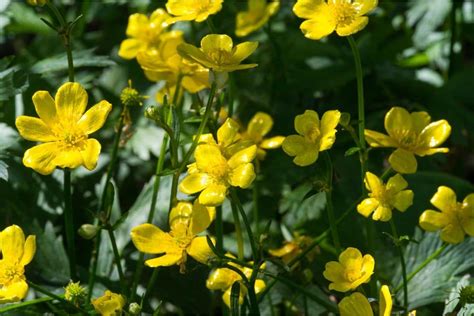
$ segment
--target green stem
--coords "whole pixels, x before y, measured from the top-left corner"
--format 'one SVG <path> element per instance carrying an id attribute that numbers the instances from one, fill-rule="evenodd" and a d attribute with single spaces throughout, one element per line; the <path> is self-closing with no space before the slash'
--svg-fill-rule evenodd
<path id="1" fill-rule="evenodd" d="M 395 240 L 395 244 L 397 248 L 401 263 L 402 271 L 403 282 L 404 296 L 404 302 L 403 307 L 406 315 L 408 311 L 408 283 L 407 278 L 406 265 L 405 261 L 402 247 L 400 243 L 399 235 L 394 221 L 393 218 L 390 221 L 391 230 L 392 230 L 393 237 Z"/>
<path id="2" fill-rule="evenodd" d="M 68 305 L 69 306 L 73 308 L 79 312 L 83 313 L 84 315 L 88 315 L 88 312 L 81 308 L 73 304 L 72 302 L 68 301 L 62 297 L 51 292 L 38 285 L 35 284 L 29 281 L 27 281 L 28 285 L 35 290 L 45 295 L 54 300 L 57 300 Z"/>
<path id="3" fill-rule="evenodd" d="M 106 229 L 109 235 L 114 255 L 115 262 L 117 267 L 117 269 L 119 276 L 120 282 L 122 289 L 122 293 L 124 294 L 128 293 L 125 281 L 125 276 L 122 269 L 121 262 L 121 257 L 119 252 L 118 249 L 113 229 L 109 224 L 107 228 L 108 229 Z"/>
<path id="4" fill-rule="evenodd" d="M 65 167 L 64 172 L 64 215 L 66 234 L 66 240 L 68 252 L 69 259 L 69 263 L 71 279 L 76 279 L 76 262 L 75 253 L 74 223 L 72 207 L 71 192 L 71 171 Z"/>
<path id="5" fill-rule="evenodd" d="M 328 152 L 325 152 L 325 157 L 328 168 L 328 187 L 326 191 L 326 196 L 327 210 L 329 221 L 333 242 L 337 252 L 339 254 L 341 250 L 341 247 L 339 235 L 337 228 L 336 219 L 332 200 L 333 180 L 333 167 L 332 163 L 331 158 Z"/>
<path id="6" fill-rule="evenodd" d="M 220 208 L 216 210 L 215 226 L 216 242 L 216 249 L 217 249 L 219 253 L 223 253 L 223 224 L 222 211 L 222 207 L 218 207 Z"/>
<path id="7" fill-rule="evenodd" d="M 216 28 L 211 18 L 212 17 L 208 17 L 206 21 L 208 25 L 209 29 L 212 34 L 217 34 Z"/>
<path id="8" fill-rule="evenodd" d="M 429 263 L 435 259 L 445 250 L 448 245 L 449 244 L 444 244 L 439 248 L 423 262 L 412 272 L 407 276 L 407 283 L 413 279 L 416 275 L 417 274 L 426 267 Z M 398 292 L 403 286 L 403 284 L 400 284 L 395 290 L 395 292 Z"/>
<path id="9" fill-rule="evenodd" d="M 154 268 L 153 271 L 153 272 L 150 278 L 147 286 L 146 291 L 143 298 L 141 306 L 142 305 L 143 307 L 143 303 L 147 301 L 150 295 L 152 288 L 153 288 L 157 278 L 159 270 L 158 268 Z"/>
<path id="10" fill-rule="evenodd" d="M 256 178 L 253 184 L 252 196 L 253 200 L 253 209 L 252 207 L 253 213 L 253 220 L 255 224 L 255 230 L 257 235 L 259 235 L 259 211 L 258 202 L 259 192 L 258 181 Z"/>
<path id="11" fill-rule="evenodd" d="M 231 206 L 235 229 L 237 243 L 238 257 L 241 260 L 245 259 L 244 258 L 244 243 L 242 230 L 237 208 L 234 202 L 235 201 L 231 201 Z"/>
<path id="12" fill-rule="evenodd" d="M 54 300 L 54 298 L 48 297 L 44 297 L 32 300 L 31 300 L 16 304 L 12 304 L 0 309 L 0 314 L 5 313 L 5 312 L 19 309 L 28 307 L 34 305 L 42 303 L 47 302 Z"/>

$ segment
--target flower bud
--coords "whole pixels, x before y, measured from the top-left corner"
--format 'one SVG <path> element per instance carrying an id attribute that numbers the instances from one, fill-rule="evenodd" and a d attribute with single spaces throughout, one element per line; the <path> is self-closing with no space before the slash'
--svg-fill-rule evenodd
<path id="1" fill-rule="evenodd" d="M 98 232 L 100 229 L 98 226 L 90 224 L 84 224 L 79 228 L 78 233 L 82 238 L 89 240 L 95 237 Z"/>
<path id="2" fill-rule="evenodd" d="M 138 303 L 134 302 L 130 304 L 129 309 L 129 313 L 132 315 L 139 315 L 141 311 L 141 307 Z"/>
<path id="3" fill-rule="evenodd" d="M 350 114 L 346 112 L 342 112 L 341 115 L 339 123 L 341 126 L 347 128 L 345 127 L 349 126 L 351 118 Z"/>
<path id="4" fill-rule="evenodd" d="M 87 290 L 83 287 L 80 285 L 80 281 L 75 283 L 71 280 L 68 284 L 65 289 L 65 293 L 64 298 L 68 301 L 72 302 L 75 306 L 78 306 L 82 304 L 86 301 L 87 295 Z"/>
<path id="5" fill-rule="evenodd" d="M 161 117 L 160 112 L 158 107 L 154 106 L 150 106 L 145 109 L 144 115 L 145 117 L 154 121 L 157 122 L 161 121 Z"/>
<path id="6" fill-rule="evenodd" d="M 141 96 L 137 90 L 133 88 L 132 87 L 131 81 L 129 79 L 129 86 L 123 89 L 120 96 L 120 99 L 122 103 L 125 107 L 138 106 L 143 106 L 143 101 L 148 97 L 142 96 Z"/>
<path id="7" fill-rule="evenodd" d="M 468 285 L 470 286 L 466 286 L 461 289 L 459 294 L 460 298 L 459 300 L 461 305 L 463 306 L 467 304 L 474 304 L 474 285 Z"/>

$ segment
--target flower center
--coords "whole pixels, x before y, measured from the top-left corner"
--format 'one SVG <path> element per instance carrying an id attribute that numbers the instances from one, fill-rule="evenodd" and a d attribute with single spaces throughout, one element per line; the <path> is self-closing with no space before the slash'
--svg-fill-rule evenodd
<path id="1" fill-rule="evenodd" d="M 231 52 L 221 49 L 217 49 L 210 52 L 208 52 L 208 57 L 218 65 L 222 65 L 228 63 L 231 58 Z"/>
<path id="2" fill-rule="evenodd" d="M 319 139 L 321 134 L 319 129 L 318 127 L 314 127 L 310 129 L 306 135 L 306 136 L 311 142 L 316 143 Z"/>
<path id="3" fill-rule="evenodd" d="M 10 264 L 2 267 L 3 272 L 2 270 L 0 273 L 0 284 L 5 285 L 9 285 L 7 284 L 12 283 L 19 280 L 24 279 L 24 267 L 18 264 L 14 265 Z"/>
<path id="4" fill-rule="evenodd" d="M 331 5 L 330 4 L 330 9 L 333 16 L 335 20 L 337 25 L 340 27 L 346 26 L 353 22 L 357 12 L 356 11 L 352 4 L 344 1 L 337 1 L 337 2 Z"/>
<path id="5" fill-rule="evenodd" d="M 81 134 L 74 132 L 65 132 L 63 136 L 63 144 L 66 150 L 77 149 L 82 149 L 84 146 L 84 141 L 87 140 L 87 135 Z"/>
<path id="6" fill-rule="evenodd" d="M 354 269 L 348 268 L 350 269 L 346 269 L 345 274 L 345 278 L 351 283 L 355 281 L 361 277 L 361 271 L 356 269 Z"/>

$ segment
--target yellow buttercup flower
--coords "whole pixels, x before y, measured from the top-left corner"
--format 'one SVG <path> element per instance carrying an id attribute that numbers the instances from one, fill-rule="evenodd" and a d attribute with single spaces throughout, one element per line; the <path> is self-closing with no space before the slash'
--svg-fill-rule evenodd
<path id="1" fill-rule="evenodd" d="M 168 23 L 174 23 L 178 21 L 189 21 L 202 22 L 206 20 L 209 16 L 215 14 L 221 10 L 223 0 L 168 0 L 166 6 L 167 12 L 175 17 L 168 19 Z"/>
<path id="2" fill-rule="evenodd" d="M 367 298 L 363 294 L 356 292 L 346 297 L 341 300 L 341 301 L 338 305 L 339 311 L 341 316 L 373 316 L 374 313 L 370 304 Z M 390 316 L 392 311 L 393 302 L 389 288 L 387 285 L 383 285 L 380 290 L 379 299 L 379 316 Z"/>
<path id="3" fill-rule="evenodd" d="M 462 242 L 464 239 L 466 234 L 470 236 L 474 236 L 474 193 L 469 194 L 462 202 L 457 202 L 457 198 L 455 193 L 451 188 L 444 186 L 440 186 L 430 201 L 432 205 L 438 208 L 441 212 L 433 210 L 427 210 L 423 212 L 419 219 L 419 224 L 424 230 L 432 232 L 441 230 L 441 234 L 440 236 L 443 241 L 454 244 Z"/>
<path id="4" fill-rule="evenodd" d="M 236 143 L 238 128 L 238 124 L 230 118 L 219 129 L 217 133 L 218 142 L 215 141 L 211 134 L 203 135 L 200 139 L 200 143 L 197 147 L 194 154 L 196 162 L 188 165 L 188 174 L 179 185 L 180 191 L 187 194 L 192 194 L 200 192 L 199 201 L 202 205 L 217 206 L 222 204 L 228 192 L 229 186 L 248 188 L 256 177 L 252 162 L 256 156 L 257 149 L 256 145 L 246 146 L 242 146 Z"/>
<path id="5" fill-rule="evenodd" d="M 167 234 L 154 225 L 146 223 L 133 228 L 131 232 L 131 238 L 136 248 L 142 252 L 152 254 L 163 254 L 162 256 L 148 260 L 144 263 L 150 267 L 168 266 L 175 265 L 180 265 L 180 271 L 184 273 L 187 259 L 187 255 L 189 255 L 199 262 L 205 264 L 214 256 L 205 236 L 198 236 L 196 235 L 206 230 L 216 215 L 214 207 L 207 207 L 202 205 L 196 200 L 193 204 L 186 202 L 180 202 L 170 211 L 169 222 L 171 231 Z"/>
<path id="6" fill-rule="evenodd" d="M 218 268 L 211 272 L 207 280 L 206 285 L 208 289 L 213 290 L 219 290 L 224 292 L 222 297 L 225 304 L 230 308 L 231 295 L 232 285 L 236 282 L 241 282 L 240 287 L 239 304 L 243 304 L 244 298 L 248 290 L 242 281 L 242 277 L 236 272 L 230 269 L 226 268 Z M 237 268 L 248 278 L 250 278 L 252 274 L 252 269 L 247 267 L 243 267 L 232 262 L 228 264 Z M 255 293 L 258 294 L 264 290 L 266 286 L 264 280 L 260 279 L 256 279 L 254 287 Z M 236 258 L 230 254 L 226 254 L 227 257 Z M 265 265 L 263 263 L 260 267 L 260 269 L 264 269 Z"/>
<path id="7" fill-rule="evenodd" d="M 329 285 L 329 289 L 341 292 L 345 292 L 356 289 L 359 286 L 364 283 L 368 283 L 374 271 L 375 262 L 373 257 L 368 254 L 362 256 L 361 252 L 357 249 L 350 246 L 339 255 L 339 262 L 333 261 L 327 263 L 323 274 L 325 278 L 331 282 Z"/>
<path id="8" fill-rule="evenodd" d="M 415 155 L 421 156 L 432 155 L 436 153 L 446 153 L 450 150 L 447 148 L 438 148 L 450 135 L 451 131 L 451 127 L 446 120 L 442 120 L 431 122 L 431 118 L 427 112 L 415 112 L 409 113 L 406 109 L 399 107 L 394 107 L 386 114 L 384 124 L 388 135 L 383 134 L 372 130 L 365 129 L 365 137 L 370 146 L 375 147 L 391 147 L 398 148 L 389 156 L 389 161 L 393 169 L 400 173 L 415 173 L 417 169 L 417 163 Z"/>
<path id="9" fill-rule="evenodd" d="M 238 13 L 236 19 L 236 36 L 242 37 L 247 35 L 259 29 L 268 22 L 269 18 L 275 14 L 276 14 L 280 6 L 280 0 L 267 2 L 267 0 L 248 0 L 248 11 L 243 11 Z"/>
<path id="10" fill-rule="evenodd" d="M 248 140 L 257 145 L 257 158 L 261 160 L 265 158 L 266 153 L 265 149 L 272 149 L 279 148 L 283 142 L 285 138 L 284 136 L 276 136 L 269 138 L 264 138 L 270 131 L 273 126 L 273 120 L 271 116 L 267 114 L 262 112 L 257 112 L 252 118 L 248 124 L 247 129 L 242 134 L 242 140 Z"/>
<path id="11" fill-rule="evenodd" d="M 170 18 L 164 9 L 158 9 L 153 12 L 149 18 L 146 15 L 137 13 L 131 15 L 129 18 L 126 34 L 129 38 L 124 40 L 121 44 L 119 50 L 118 55 L 125 59 L 134 59 L 140 51 L 144 51 L 152 49 L 159 44 L 161 35 L 168 25 L 166 21 Z"/>
<path id="12" fill-rule="evenodd" d="M 288 264 L 295 258 L 299 255 L 312 243 L 312 239 L 307 236 L 297 236 L 294 240 L 290 241 L 286 241 L 283 246 L 277 249 L 269 249 L 268 251 L 270 255 L 281 258 L 284 263 Z M 312 261 L 314 257 L 314 254 L 318 251 L 316 247 L 315 250 L 309 252 L 305 257 L 310 261 Z"/>
<path id="13" fill-rule="evenodd" d="M 0 265 L 0 304 L 15 302 L 22 300 L 26 297 L 28 290 L 28 285 L 24 273 L 24 267 L 31 262 L 36 251 L 36 239 L 34 235 L 30 235 L 26 239 L 22 230 L 19 226 L 12 225 L 0 232 L 0 250 L 1 254 Z"/>
<path id="14" fill-rule="evenodd" d="M 102 127 L 112 107 L 110 103 L 104 100 L 95 105 L 85 112 L 88 101 L 88 94 L 80 84 L 71 82 L 61 85 L 54 100 L 47 91 L 37 91 L 32 98 L 39 117 L 19 116 L 16 120 L 16 126 L 21 136 L 29 141 L 45 142 L 26 151 L 23 158 L 23 164 L 44 175 L 51 174 L 56 167 L 73 169 L 82 165 L 89 170 L 93 170 L 96 166 L 102 145 L 95 139 L 87 137 Z"/>
<path id="15" fill-rule="evenodd" d="M 122 295 L 114 293 L 108 290 L 104 291 L 104 295 L 92 301 L 95 311 L 102 316 L 117 316 L 122 314 L 122 310 L 126 302 L 124 297 Z"/>
<path id="16" fill-rule="evenodd" d="M 234 47 L 232 38 L 224 34 L 211 34 L 205 36 L 201 41 L 201 48 L 198 48 L 193 45 L 184 43 L 178 46 L 178 53 L 184 58 L 200 64 L 206 68 L 211 69 L 216 72 L 231 72 L 237 70 L 247 69 L 256 67 L 258 64 L 241 64 L 241 62 L 253 53 L 258 46 L 258 42 L 244 42 L 239 44 Z"/>
<path id="17" fill-rule="evenodd" d="M 310 39 L 318 40 L 330 34 L 335 31 L 340 36 L 349 36 L 363 29 L 368 23 L 368 19 L 365 15 L 374 9 L 377 6 L 378 0 L 298 0 L 292 10 L 298 17 L 306 20 L 301 24 L 300 28 L 305 36 Z"/>
<path id="18" fill-rule="evenodd" d="M 285 138 L 282 144 L 283 151 L 291 156 L 295 156 L 293 162 L 299 166 L 308 166 L 315 162 L 318 158 L 320 152 L 331 148 L 335 141 L 336 127 L 339 122 L 341 114 L 338 110 L 332 110 L 324 113 L 320 121 L 317 112 L 310 110 L 306 110 L 304 114 L 295 116 L 294 126 L 299 135 L 291 135 Z"/>
<path id="19" fill-rule="evenodd" d="M 384 185 L 383 181 L 375 175 L 366 171 L 365 182 L 366 187 L 369 192 L 369 197 L 363 200 L 357 207 L 357 211 L 362 215 L 366 217 L 373 213 L 372 218 L 373 220 L 388 221 L 392 218 L 392 209 L 396 209 L 403 212 L 413 204 L 413 197 L 414 195 L 412 190 L 404 190 L 407 188 L 408 184 L 400 174 L 397 174 L 389 179 L 386 185 Z"/>

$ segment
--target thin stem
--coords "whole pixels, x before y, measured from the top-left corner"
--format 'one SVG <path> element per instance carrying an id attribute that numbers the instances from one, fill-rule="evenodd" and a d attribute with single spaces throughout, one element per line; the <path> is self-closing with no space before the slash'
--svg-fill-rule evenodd
<path id="1" fill-rule="evenodd" d="M 121 262 L 121 257 L 119 252 L 118 249 L 115 237 L 112 227 L 109 225 L 107 228 L 107 232 L 108 232 L 112 247 L 114 255 L 115 262 L 117 267 L 117 270 L 119 275 L 120 283 L 122 288 L 122 292 L 125 294 L 127 293 L 127 289 L 125 281 L 125 277 L 122 269 Z"/>
<path id="2" fill-rule="evenodd" d="M 412 272 L 407 276 L 407 283 L 413 279 L 416 275 L 417 274 L 426 267 L 429 263 L 435 259 L 445 250 L 448 245 L 449 244 L 443 244 L 443 245 L 431 255 L 423 262 Z M 403 284 L 400 284 L 395 290 L 395 292 L 398 292 L 403 286 Z"/>
<path id="3" fill-rule="evenodd" d="M 403 307 L 406 315 L 408 311 L 408 283 L 407 278 L 406 265 L 405 261 L 402 247 L 400 243 L 398 231 L 394 221 L 393 218 L 390 221 L 391 230 L 392 230 L 393 237 L 395 240 L 395 244 L 397 248 L 401 263 L 402 271 L 403 282 L 404 296 L 404 302 Z"/>
<path id="4" fill-rule="evenodd" d="M 81 308 L 68 301 L 62 297 L 51 292 L 38 285 L 35 284 L 29 281 L 27 281 L 27 282 L 30 287 L 43 294 L 46 295 L 52 299 L 57 300 L 68 305 L 69 306 L 73 308 L 79 312 L 83 313 L 84 315 L 88 314 L 88 312 Z"/>
<path id="5" fill-rule="evenodd" d="M 0 314 L 5 313 L 5 312 L 19 309 L 28 307 L 34 305 L 42 303 L 47 302 L 54 300 L 54 298 L 48 297 L 44 297 L 32 300 L 31 300 L 16 304 L 12 304 L 0 309 Z"/>
<path id="6" fill-rule="evenodd" d="M 255 224 L 255 226 L 256 234 L 259 235 L 259 211 L 258 202 L 259 192 L 258 181 L 259 180 L 255 179 L 253 185 L 252 193 L 253 203 L 253 209 L 252 207 L 253 213 L 253 220 Z"/>
<path id="7" fill-rule="evenodd" d="M 234 202 L 235 201 L 231 201 L 231 206 L 235 229 L 237 243 L 238 257 L 241 260 L 245 259 L 244 258 L 244 242 L 243 237 L 240 220 L 239 217 L 237 208 Z"/>
<path id="8" fill-rule="evenodd" d="M 150 293 L 152 289 L 153 288 L 157 278 L 159 270 L 158 268 L 154 268 L 153 272 L 150 278 L 147 286 L 146 291 L 143 298 L 142 303 L 147 301 L 150 295 Z"/>
<path id="9" fill-rule="evenodd" d="M 337 229 L 336 220 L 332 199 L 333 179 L 333 167 L 331 159 L 329 153 L 325 151 L 325 157 L 328 169 L 328 187 L 326 191 L 326 196 L 327 210 L 329 221 L 333 242 L 337 252 L 340 253 L 341 249 L 339 234 Z"/>
<path id="10" fill-rule="evenodd" d="M 216 242 L 216 249 L 217 249 L 219 253 L 223 253 L 223 224 L 222 211 L 222 207 L 218 207 L 220 208 L 216 210 L 215 226 Z"/>
<path id="11" fill-rule="evenodd" d="M 68 252 L 69 260 L 70 274 L 72 279 L 76 279 L 76 273 L 75 242 L 74 231 L 75 233 L 74 224 L 71 196 L 71 171 L 65 167 L 64 172 L 64 215 L 66 234 L 66 240 Z"/>

